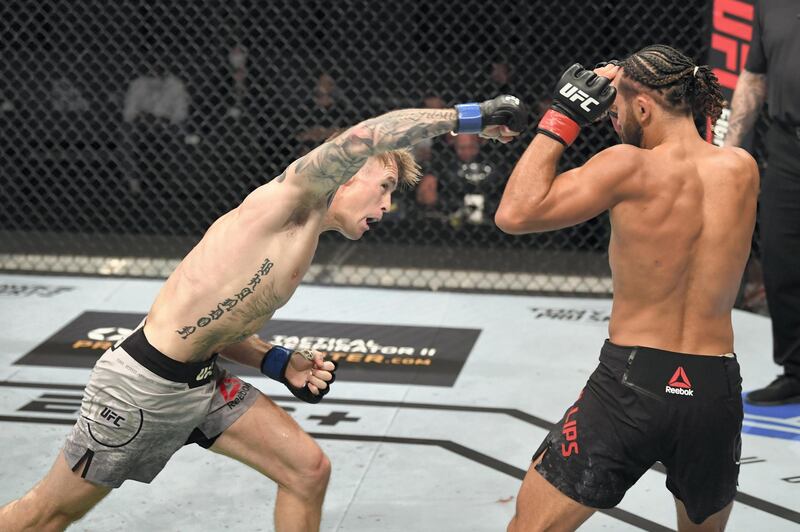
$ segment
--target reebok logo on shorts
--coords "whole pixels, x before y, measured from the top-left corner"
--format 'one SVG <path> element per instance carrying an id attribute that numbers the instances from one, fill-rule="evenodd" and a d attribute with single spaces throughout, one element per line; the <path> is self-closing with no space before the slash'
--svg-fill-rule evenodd
<path id="1" fill-rule="evenodd" d="M 247 396 L 251 388 L 250 384 L 242 381 L 235 377 L 227 378 L 219 383 L 219 389 L 220 393 L 225 400 L 228 408 L 232 410 L 238 406 Z"/>
<path id="2" fill-rule="evenodd" d="M 682 366 L 679 366 L 668 383 L 665 388 L 666 393 L 677 395 L 693 396 L 693 392 L 690 380 L 688 378 L 685 371 Z"/>
<path id="3" fill-rule="evenodd" d="M 235 377 L 228 377 L 218 383 L 220 393 L 226 402 L 234 401 L 241 387 L 241 380 Z"/>

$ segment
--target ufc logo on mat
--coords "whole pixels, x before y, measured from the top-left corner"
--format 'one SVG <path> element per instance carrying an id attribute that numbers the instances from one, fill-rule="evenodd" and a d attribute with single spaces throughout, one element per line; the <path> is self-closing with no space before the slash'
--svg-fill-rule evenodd
<path id="1" fill-rule="evenodd" d="M 591 97 L 586 93 L 573 85 L 567 82 L 559 91 L 561 95 L 573 102 L 578 101 L 583 101 L 580 107 L 589 113 L 589 105 L 598 105 L 599 103 L 597 100 Z"/>

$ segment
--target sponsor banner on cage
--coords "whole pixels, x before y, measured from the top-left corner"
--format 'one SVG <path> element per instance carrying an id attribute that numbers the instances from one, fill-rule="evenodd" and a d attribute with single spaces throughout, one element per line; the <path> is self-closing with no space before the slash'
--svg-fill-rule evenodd
<path id="1" fill-rule="evenodd" d="M 325 353 L 327 358 L 338 363 L 337 379 L 354 381 L 445 386 L 453 386 L 480 333 L 478 329 L 329 322 L 271 320 L 258 333 L 265 341 L 295 349 L 314 349 Z M 129 334 L 144 319 L 144 313 L 84 312 L 18 360 L 14 364 L 90 368 L 104 351 Z M 259 375 L 258 370 L 230 364 L 231 370 L 240 375 Z"/>
<path id="2" fill-rule="evenodd" d="M 710 23 L 708 63 L 719 80 L 725 99 L 730 102 L 740 73 L 744 68 L 752 39 L 755 9 L 753 0 L 713 0 L 710 4 Z M 730 114 L 730 105 L 723 108 L 722 114 L 713 126 L 706 131 L 706 140 L 721 146 L 728 129 Z"/>

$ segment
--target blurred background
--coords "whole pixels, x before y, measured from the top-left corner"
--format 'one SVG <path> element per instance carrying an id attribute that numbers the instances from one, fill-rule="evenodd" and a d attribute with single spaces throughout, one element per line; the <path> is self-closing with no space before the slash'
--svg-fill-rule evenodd
<path id="1" fill-rule="evenodd" d="M 2 271 L 40 271 L 151 277 L 166 276 L 215 219 L 327 137 L 330 131 L 399 107 L 445 107 L 511 92 L 530 105 L 532 126 L 549 104 L 552 88 L 564 69 L 576 61 L 589 67 L 604 59 L 619 58 L 657 41 L 677 47 L 700 63 L 729 64 L 728 57 L 715 58 L 713 30 L 720 25 L 719 1 L 620 2 L 472 0 L 338 1 L 145 1 L 5 0 L 0 6 L 0 263 Z M 415 148 L 424 175 L 417 189 L 397 192 L 391 212 L 358 243 L 325 233 L 307 281 L 317 283 L 609 296 L 611 289 L 606 251 L 610 231 L 606 214 L 567 230 L 518 237 L 506 236 L 493 225 L 493 215 L 509 173 L 533 135 L 533 127 L 517 143 L 497 145 L 469 135 L 440 137 Z M 584 163 L 592 154 L 617 142 L 611 126 L 602 122 L 584 130 L 562 159 L 562 171 Z M 760 308 L 757 262 L 752 263 L 738 306 Z"/>

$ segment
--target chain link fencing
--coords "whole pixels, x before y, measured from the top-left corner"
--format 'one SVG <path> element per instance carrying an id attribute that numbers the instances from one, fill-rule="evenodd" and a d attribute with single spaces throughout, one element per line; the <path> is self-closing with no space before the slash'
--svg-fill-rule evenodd
<path id="1" fill-rule="evenodd" d="M 700 62 L 708 56 L 708 2 L 621 2 L 469 0 L 339 1 L 194 1 L 6 0 L 0 6 L 0 180 L 0 268 L 6 271 L 38 271 L 165 277 L 218 216 L 237 206 L 250 191 L 279 174 L 287 165 L 323 140 L 333 130 L 399 107 L 440 107 L 511 92 L 529 104 L 535 121 L 548 106 L 555 82 L 568 65 L 622 57 L 650 43 L 661 42 L 677 47 Z M 493 215 L 509 173 L 533 135 L 532 129 L 511 145 L 488 144 L 473 136 L 439 137 L 415 149 L 425 176 L 418 189 L 396 192 L 392 211 L 358 243 L 325 233 L 306 281 L 334 284 L 608 295 L 611 289 L 606 250 L 610 231 L 606 214 L 570 229 L 535 235 L 507 236 L 493 225 Z M 609 124 L 588 127 L 561 160 L 561 171 L 581 164 L 594 153 L 617 142 Z"/>

